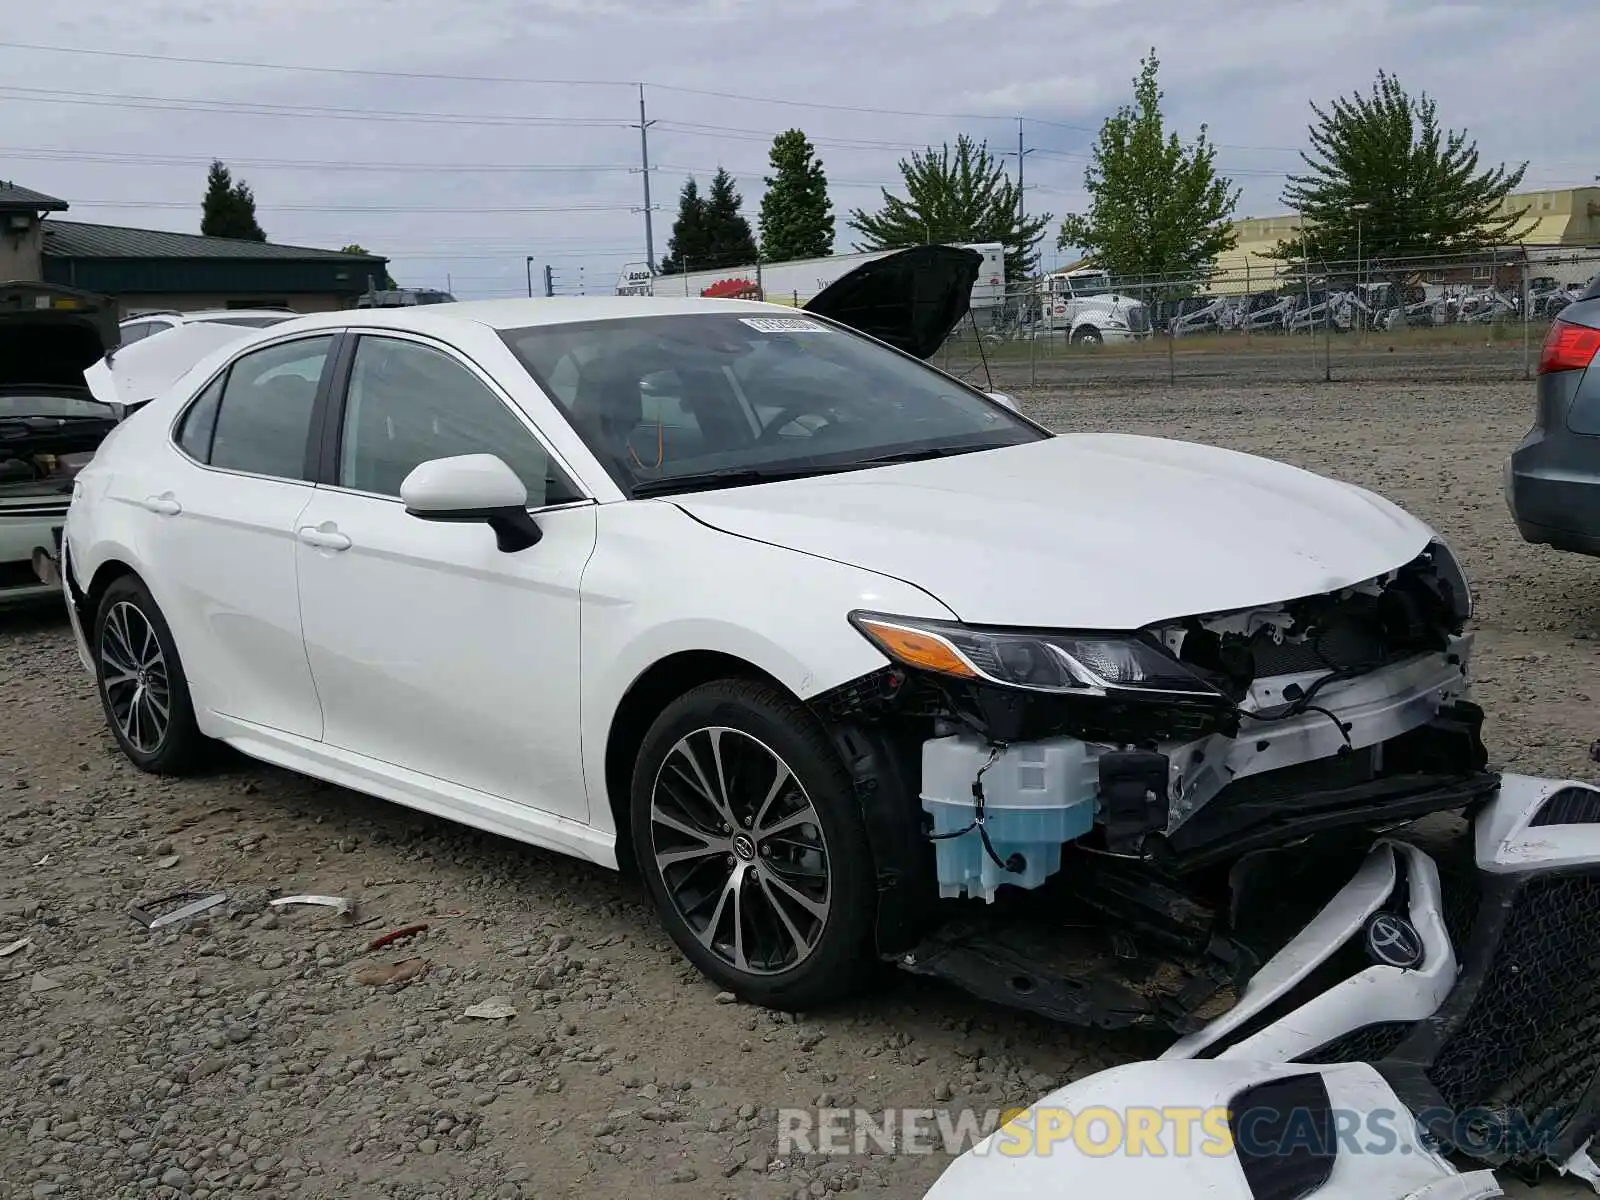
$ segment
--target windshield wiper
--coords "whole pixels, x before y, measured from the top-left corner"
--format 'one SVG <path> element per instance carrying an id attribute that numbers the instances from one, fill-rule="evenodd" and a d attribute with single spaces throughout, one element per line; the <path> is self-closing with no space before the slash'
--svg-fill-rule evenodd
<path id="1" fill-rule="evenodd" d="M 857 461 L 854 465 L 867 467 L 919 461 L 978 452 L 993 449 L 1002 448 L 1010 443 L 997 443 L 984 445 L 947 447 L 926 447 L 896 452 Z"/>
<path id="2" fill-rule="evenodd" d="M 740 486 L 794 479 L 855 469 L 864 464 L 852 462 L 836 465 L 781 466 L 733 468 L 686 473 L 640 481 L 632 486 L 631 495 L 635 498 L 644 498 L 686 491 Z"/>
<path id="3" fill-rule="evenodd" d="M 947 447 L 925 447 L 836 463 L 826 464 L 731 468 L 682 474 L 641 481 L 632 487 L 631 494 L 636 499 L 685 491 L 742 486 L 869 469 L 877 467 L 1002 448 L 1006 442 L 990 445 Z"/>

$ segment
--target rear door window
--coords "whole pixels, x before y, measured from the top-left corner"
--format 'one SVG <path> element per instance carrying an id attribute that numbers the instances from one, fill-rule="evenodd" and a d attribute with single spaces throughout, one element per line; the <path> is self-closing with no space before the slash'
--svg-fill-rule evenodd
<path id="1" fill-rule="evenodd" d="M 243 355 L 233 363 L 221 394 L 211 446 L 210 463 L 213 467 L 297 481 L 311 478 L 306 469 L 314 403 L 320 380 L 335 341 L 333 334 L 281 343 Z"/>

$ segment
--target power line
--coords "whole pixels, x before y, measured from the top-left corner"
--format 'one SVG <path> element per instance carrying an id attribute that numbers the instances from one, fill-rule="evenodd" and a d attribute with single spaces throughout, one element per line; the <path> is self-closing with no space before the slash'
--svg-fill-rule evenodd
<path id="1" fill-rule="evenodd" d="M 258 204 L 267 211 L 290 212 L 378 214 L 437 213 L 486 214 L 582 213 L 597 212 L 629 212 L 631 207 L 626 204 L 491 206 L 378 205 L 341 205 L 275 204 L 258 200 Z M 75 208 L 190 209 L 198 207 L 195 203 L 186 201 L 130 200 L 74 200 L 71 205 Z"/>
<path id="2" fill-rule="evenodd" d="M 391 123 L 421 123 L 497 127 L 542 126 L 604 128 L 628 128 L 625 122 L 609 118 L 557 116 L 503 116 L 364 108 L 360 109 L 241 101 L 223 101 L 193 98 L 33 88 L 0 84 L 0 91 L 29 93 L 25 95 L 0 97 L 11 101 L 127 107 L 233 115 L 310 117 Z"/>
<path id="3" fill-rule="evenodd" d="M 536 115 L 522 116 L 300 105 L 117 93 L 30 88 L 0 85 L 0 93 L 22 92 L 26 95 L 0 95 L 8 101 L 143 109 L 208 114 L 277 117 L 308 117 L 377 123 L 416 124 L 498 128 L 537 127 L 606 128 L 637 128 L 637 124 L 609 118 Z M 692 136 L 769 142 L 775 135 L 772 131 L 703 123 L 655 121 L 661 130 Z M 809 139 L 818 147 L 913 151 L 927 149 L 927 143 L 826 137 Z"/>
<path id="4" fill-rule="evenodd" d="M 682 172 L 694 175 L 710 175 L 720 168 L 737 180 L 765 180 L 765 170 L 742 170 L 720 167 L 659 163 L 653 169 L 660 171 Z M 838 178 L 829 173 L 826 181 L 830 188 L 837 186 L 856 187 L 904 187 L 904 179 L 888 180 L 867 180 Z"/>
<path id="5" fill-rule="evenodd" d="M 990 113 L 947 113 L 828 103 L 697 88 L 643 80 L 551 78 L 385 70 L 275 63 L 249 60 L 225 59 L 5 41 L 0 41 L 0 48 L 189 65 L 198 65 L 376 78 L 544 86 L 636 87 L 645 86 L 681 94 L 827 111 L 951 120 L 1012 120 L 1012 116 Z"/>
<path id="6" fill-rule="evenodd" d="M 200 65 L 362 77 L 459 82 L 567 86 L 634 87 L 640 81 L 554 78 L 507 77 L 431 72 L 419 72 L 287 64 L 235 59 L 214 58 L 5 41 L 0 41 L 0 48 L 189 65 Z"/>
<path id="7" fill-rule="evenodd" d="M 973 121 L 1009 121 L 1017 119 L 1078 133 L 1097 135 L 1101 129 L 1050 118 L 1000 113 L 944 112 L 822 102 L 700 88 L 639 79 L 597 79 L 485 75 L 469 73 L 430 72 L 323 66 L 142 52 L 9 41 L 0 41 L 0 49 L 7 49 L 187 65 L 210 66 L 338 76 L 507 85 L 618 88 L 648 87 L 679 94 L 821 111 L 927 119 Z M 1299 154 L 1304 147 L 1293 147 L 1212 142 L 1216 148 L 1257 152 Z M 1578 165 L 1583 160 L 1562 160 L 1561 165 Z"/>
<path id="8" fill-rule="evenodd" d="M 662 130 L 693 136 L 714 136 L 737 140 L 769 141 L 775 136 L 771 131 L 693 122 L 676 122 L 663 120 L 656 123 Z M 876 139 L 860 139 L 837 137 L 811 137 L 807 136 L 813 145 L 821 147 L 854 148 L 921 151 L 928 148 L 928 142 L 911 142 Z"/>
<path id="9" fill-rule="evenodd" d="M 321 172 L 352 171 L 383 173 L 493 173 L 516 174 L 572 173 L 624 173 L 637 169 L 625 164 L 517 164 L 388 162 L 321 160 L 237 158 L 230 155 L 228 162 L 230 166 L 276 170 L 301 170 Z M 207 155 L 148 154 L 119 151 L 76 151 L 45 147 L 0 147 L 0 156 L 26 160 L 95 163 L 115 165 L 171 167 L 208 166 L 215 156 Z"/>

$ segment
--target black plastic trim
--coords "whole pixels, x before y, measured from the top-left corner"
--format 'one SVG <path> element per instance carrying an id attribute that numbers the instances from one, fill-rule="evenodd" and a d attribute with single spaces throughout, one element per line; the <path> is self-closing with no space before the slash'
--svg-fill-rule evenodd
<path id="1" fill-rule="evenodd" d="M 1234 1150 L 1254 1200 L 1301 1200 L 1322 1188 L 1331 1178 L 1338 1152 L 1334 1115 L 1325 1082 L 1319 1073 L 1310 1072 L 1269 1081 L 1242 1091 L 1230 1100 L 1229 1124 Z"/>
<path id="2" fill-rule="evenodd" d="M 1535 827 L 1600 824 L 1600 791 L 1582 787 L 1569 787 L 1557 791 L 1546 800 L 1529 825 Z"/>
<path id="3" fill-rule="evenodd" d="M 1544 1139 L 1535 1146 L 1515 1145 L 1514 1138 L 1525 1131 L 1514 1126 L 1492 1128 L 1493 1104 L 1491 1096 L 1447 1094 L 1467 1088 L 1451 1078 L 1439 1083 L 1441 1063 L 1458 1037 L 1480 1016 L 1474 1011 L 1506 956 L 1521 956 L 1531 948 L 1506 944 L 1512 921 L 1530 888 L 1555 881 L 1600 880 L 1600 870 L 1589 868 L 1480 877 L 1481 898 L 1470 938 L 1456 949 L 1462 968 L 1456 986 L 1433 1017 L 1417 1023 L 1411 1035 L 1375 1066 L 1439 1144 L 1494 1166 L 1565 1163 L 1600 1130 L 1600 1070 L 1596 1070 L 1581 1100 L 1558 1129 L 1550 1130 L 1546 1113 L 1501 1114 L 1508 1120 L 1521 1121 Z M 1560 1013 L 1547 1010 L 1509 1015 L 1518 1028 L 1505 1030 L 1507 1036 L 1523 1034 L 1522 1021 L 1564 1021 Z M 1576 940 L 1592 945 L 1600 936 L 1600 919 L 1594 929 L 1577 931 Z M 1478 1113 L 1483 1119 L 1475 1123 L 1464 1119 L 1464 1113 Z M 1523 974 L 1522 964 L 1512 958 L 1512 974 Z"/>

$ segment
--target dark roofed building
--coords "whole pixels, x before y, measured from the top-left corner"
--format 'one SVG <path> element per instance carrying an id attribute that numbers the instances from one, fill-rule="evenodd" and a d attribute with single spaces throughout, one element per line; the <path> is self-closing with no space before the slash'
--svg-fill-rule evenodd
<path id="1" fill-rule="evenodd" d="M 7 181 L 0 181 L 0 209 L 30 210 L 39 212 L 66 211 L 69 205 L 63 200 L 24 188 Z"/>
<path id="2" fill-rule="evenodd" d="M 285 307 L 304 312 L 349 308 L 360 295 L 388 284 L 386 258 L 280 244 L 59 220 L 49 215 L 69 208 L 65 201 L 0 180 L 0 280 L 44 281 L 117 297 L 125 313 L 146 309 L 194 310 L 233 307 Z"/>
<path id="3" fill-rule="evenodd" d="M 48 213 L 65 211 L 68 207 L 65 201 L 19 186 L 12 182 L 0 179 L 0 282 L 16 280 L 34 282 L 40 281 L 40 223 Z"/>

